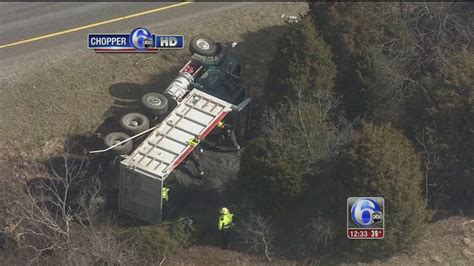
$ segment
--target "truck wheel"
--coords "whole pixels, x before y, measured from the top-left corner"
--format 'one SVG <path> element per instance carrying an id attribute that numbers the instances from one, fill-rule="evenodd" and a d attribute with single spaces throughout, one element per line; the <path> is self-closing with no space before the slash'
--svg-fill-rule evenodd
<path id="1" fill-rule="evenodd" d="M 112 132 L 107 135 L 104 139 L 104 143 L 107 148 L 112 146 L 116 144 L 117 143 L 129 138 L 130 136 L 124 133 L 120 132 Z M 114 152 L 120 155 L 128 154 L 131 151 L 132 147 L 132 141 L 128 141 L 124 143 L 113 148 L 112 149 Z"/>
<path id="2" fill-rule="evenodd" d="M 159 116 L 164 114 L 167 112 L 168 108 L 168 102 L 167 98 L 163 95 L 158 93 L 146 93 L 142 98 L 142 103 L 148 113 L 155 116 Z"/>
<path id="3" fill-rule="evenodd" d="M 133 135 L 140 133 L 148 129 L 149 127 L 149 120 L 144 114 L 138 113 L 128 113 L 121 117 L 120 122 L 121 126 L 128 132 Z"/>
<path id="4" fill-rule="evenodd" d="M 204 56 L 215 56 L 217 53 L 217 46 L 215 41 L 205 36 L 199 35 L 201 36 L 196 36 L 191 40 L 190 45 L 190 51 L 192 54 L 196 54 Z"/>

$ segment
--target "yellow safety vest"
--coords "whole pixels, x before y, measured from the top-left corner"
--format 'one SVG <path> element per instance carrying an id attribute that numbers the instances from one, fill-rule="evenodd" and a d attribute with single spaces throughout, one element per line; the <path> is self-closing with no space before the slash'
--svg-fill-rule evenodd
<path id="1" fill-rule="evenodd" d="M 199 138 L 198 140 L 195 136 L 193 139 L 192 137 L 189 141 L 188 139 L 188 145 L 192 146 L 193 147 L 197 146 L 199 143 Z"/>
<path id="2" fill-rule="evenodd" d="M 169 200 L 169 188 L 163 187 L 162 192 L 162 198 L 167 201 Z"/>
<path id="3" fill-rule="evenodd" d="M 218 223 L 218 229 L 221 230 L 227 229 L 231 227 L 232 226 L 233 214 L 231 213 L 227 214 L 224 214 L 220 215 Z"/>

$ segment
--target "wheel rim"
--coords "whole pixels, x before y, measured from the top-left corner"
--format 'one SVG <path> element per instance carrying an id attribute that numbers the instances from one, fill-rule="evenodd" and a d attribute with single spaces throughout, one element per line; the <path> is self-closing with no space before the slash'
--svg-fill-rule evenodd
<path id="1" fill-rule="evenodd" d="M 135 128 L 143 124 L 143 120 L 139 117 L 137 117 L 134 115 L 129 115 L 125 116 L 123 121 L 125 125 L 129 126 L 130 127 Z"/>
<path id="2" fill-rule="evenodd" d="M 161 105 L 162 101 L 157 97 L 149 97 L 147 102 L 152 105 L 154 106 L 158 106 Z"/>
<path id="3" fill-rule="evenodd" d="M 138 127 L 140 125 L 140 121 L 133 119 L 132 119 L 128 121 L 127 125 L 131 127 Z"/>
<path id="4" fill-rule="evenodd" d="M 117 137 L 115 138 L 111 141 L 113 145 L 115 145 L 124 140 L 126 139 L 119 137 Z M 122 146 L 126 143 L 123 143 L 118 146 Z"/>
<path id="5" fill-rule="evenodd" d="M 197 47 L 198 47 L 203 50 L 209 50 L 211 45 L 210 45 L 209 41 L 205 40 L 207 39 L 199 38 L 196 42 Z"/>

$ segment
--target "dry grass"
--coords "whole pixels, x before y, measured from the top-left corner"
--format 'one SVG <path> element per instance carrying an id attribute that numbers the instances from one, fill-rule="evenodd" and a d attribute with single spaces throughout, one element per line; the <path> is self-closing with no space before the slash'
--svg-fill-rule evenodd
<path id="1" fill-rule="evenodd" d="M 368 264 L 364 263 L 350 263 L 341 265 L 466 265 L 473 265 L 474 261 L 474 257 L 468 258 L 462 253 L 465 248 L 474 254 L 474 223 L 471 217 L 466 217 L 452 216 L 454 217 L 445 218 L 428 225 L 427 234 L 415 250 L 413 254 L 403 254 L 397 255 L 385 260 L 378 260 Z M 183 264 L 193 263 L 198 265 L 209 263 L 209 258 L 214 258 L 213 263 L 217 264 L 240 265 L 267 265 L 264 256 L 255 256 L 232 251 L 224 251 L 216 247 L 208 246 L 194 246 L 184 253 L 180 259 L 174 259 L 173 264 Z M 290 260 L 278 259 L 272 264 L 283 265 L 296 265 L 300 263 Z M 465 238 L 471 239 L 471 247 L 468 247 L 463 240 Z M 334 264 L 327 261 L 325 262 L 328 264 Z M 435 261 L 435 258 L 443 262 Z"/>
<path id="2" fill-rule="evenodd" d="M 289 265 L 298 265 L 298 263 L 293 261 L 282 259 L 276 259 L 270 263 L 266 259 L 264 256 L 260 256 L 242 253 L 231 250 L 223 250 L 220 248 L 213 246 L 193 246 L 182 254 L 179 258 L 173 258 L 169 261 L 171 265 Z"/>
<path id="3" fill-rule="evenodd" d="M 69 46 L 68 53 L 48 59 L 43 58 L 41 62 L 33 61 L 1 84 L 0 107 L 0 147 L 14 145 L 24 150 L 29 150 L 43 147 L 48 140 L 95 130 L 106 117 L 117 110 L 137 107 L 140 95 L 145 92 L 164 89 L 174 77 L 178 69 L 187 59 L 189 55 L 187 48 L 181 51 L 164 51 L 156 55 L 150 54 L 95 54 L 85 48 L 82 42 L 76 46 Z M 303 13 L 308 6 L 304 3 L 253 3 L 229 10 L 220 11 L 202 18 L 195 17 L 179 23 L 165 26 L 153 25 L 145 25 L 163 34 L 182 33 L 186 38 L 201 33 L 209 35 L 218 40 L 242 42 L 236 51 L 243 64 L 242 77 L 249 87 L 251 94 L 258 94 L 266 74 L 266 65 L 273 52 L 276 39 L 284 24 L 280 17 L 281 13 Z"/>
<path id="4" fill-rule="evenodd" d="M 417 246 L 413 254 L 406 254 L 395 256 L 383 261 L 376 261 L 369 265 L 378 265 L 382 264 L 387 265 L 474 265 L 474 255 L 469 258 L 462 254 L 465 248 L 474 254 L 474 244 L 469 247 L 463 242 L 463 238 L 469 238 L 474 243 L 474 223 L 467 223 L 473 218 L 454 216 L 434 222 L 428 225 L 428 230 L 423 240 Z"/>

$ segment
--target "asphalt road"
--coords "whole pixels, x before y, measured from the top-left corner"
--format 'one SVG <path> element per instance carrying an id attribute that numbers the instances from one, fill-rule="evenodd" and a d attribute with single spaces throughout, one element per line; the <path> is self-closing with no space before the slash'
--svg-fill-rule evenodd
<path id="1" fill-rule="evenodd" d="M 91 2 L 71 3 L 31 3 L 0 3 L 0 47 L 24 40 L 30 40 L 36 37 L 78 28 L 83 26 L 114 19 L 178 3 L 137 3 L 103 2 L 95 3 Z M 36 52 L 55 52 L 59 47 L 63 48 L 72 43 L 83 42 L 86 48 L 88 33 L 97 32 L 127 33 L 135 28 L 152 24 L 162 25 L 194 15 L 199 14 L 205 15 L 207 11 L 215 10 L 221 8 L 229 8 L 242 5 L 238 3 L 191 3 L 160 11 L 125 19 L 86 29 L 76 31 L 21 44 L 0 48 L 0 57 L 2 65 L 18 57 L 27 55 L 32 56 Z M 149 28 L 152 33 L 154 28 Z"/>

